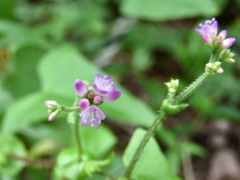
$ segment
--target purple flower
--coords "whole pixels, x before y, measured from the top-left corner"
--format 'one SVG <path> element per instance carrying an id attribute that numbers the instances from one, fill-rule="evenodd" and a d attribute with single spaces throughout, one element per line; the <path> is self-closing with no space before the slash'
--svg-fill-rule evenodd
<path id="1" fill-rule="evenodd" d="M 206 20 L 204 24 L 200 24 L 200 27 L 202 28 L 196 28 L 195 31 L 202 36 L 202 38 L 205 44 L 210 45 L 216 44 L 217 46 L 221 46 L 225 49 L 227 49 L 232 46 L 235 41 L 235 38 L 231 38 L 225 39 L 227 34 L 227 31 L 225 30 L 221 31 L 217 37 L 218 29 L 218 23 L 214 18 L 211 20 Z"/>
<path id="2" fill-rule="evenodd" d="M 74 84 L 75 90 L 78 96 L 79 95 L 81 97 L 82 97 L 86 96 L 88 92 L 88 88 L 86 84 L 83 82 L 79 80 L 76 80 Z"/>
<path id="3" fill-rule="evenodd" d="M 102 97 L 102 101 L 105 102 L 110 102 L 115 100 L 119 98 L 121 94 L 121 92 L 117 90 L 116 89 L 113 82 L 112 83 L 112 78 L 110 76 L 106 76 L 102 77 L 101 75 L 97 74 L 96 73 L 94 80 L 93 88 L 95 93 L 100 96 Z"/>
<path id="4" fill-rule="evenodd" d="M 211 44 L 213 39 L 214 38 L 216 37 L 218 30 L 218 22 L 213 19 L 211 20 L 207 20 L 204 25 L 200 24 L 201 29 L 196 28 L 195 31 L 201 35 L 203 39 L 203 41 L 207 44 Z"/>
<path id="5" fill-rule="evenodd" d="M 79 116 L 82 118 L 81 123 L 82 126 L 86 126 L 90 125 L 91 126 L 94 128 L 98 128 L 100 125 L 102 120 L 104 120 L 106 116 L 105 115 L 98 107 L 94 106 L 90 106 L 80 112 Z"/>

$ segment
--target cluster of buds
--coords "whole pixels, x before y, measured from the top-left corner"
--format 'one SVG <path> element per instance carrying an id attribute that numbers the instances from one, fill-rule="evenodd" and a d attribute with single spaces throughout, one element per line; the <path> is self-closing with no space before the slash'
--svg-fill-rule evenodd
<path id="1" fill-rule="evenodd" d="M 87 126 L 89 125 L 97 129 L 100 125 L 102 120 L 104 120 L 106 116 L 105 115 L 97 106 L 105 102 L 111 102 L 119 98 L 121 94 L 121 92 L 117 90 L 116 89 L 113 82 L 112 83 L 112 79 L 110 76 L 106 76 L 102 77 L 101 75 L 97 74 L 96 73 L 94 80 L 93 86 L 92 87 L 88 87 L 86 83 L 82 81 L 78 80 L 76 80 L 74 86 L 75 86 L 75 90 L 78 96 L 82 98 L 79 102 L 79 106 L 82 110 L 79 115 L 81 118 L 81 125 L 83 126 Z"/>
<path id="2" fill-rule="evenodd" d="M 48 101 L 46 101 L 45 104 L 48 108 L 48 112 L 49 116 L 48 120 L 50 121 L 54 120 L 57 115 L 62 111 L 61 105 L 56 102 L 57 101 L 50 100 Z"/>
<path id="3" fill-rule="evenodd" d="M 221 31 L 217 36 L 218 30 L 218 22 L 217 22 L 214 17 L 212 20 L 206 20 L 204 24 L 200 24 L 200 27 L 202 28 L 196 28 L 195 31 L 201 35 L 204 42 L 206 44 L 212 48 L 215 49 L 221 49 L 219 50 L 227 49 L 232 46 L 235 41 L 235 38 L 227 38 L 226 40 L 227 31 L 225 30 Z"/>
<path id="4" fill-rule="evenodd" d="M 206 71 L 210 74 L 216 74 L 214 73 L 222 74 L 224 70 L 223 69 L 222 67 L 221 69 L 221 62 L 218 61 L 213 63 L 210 62 L 206 64 Z"/>
<path id="5" fill-rule="evenodd" d="M 179 85 L 179 81 L 177 78 L 176 80 L 172 79 L 171 78 L 170 82 L 166 82 L 165 85 L 167 86 L 169 94 L 170 93 L 175 94 L 178 86 Z"/>

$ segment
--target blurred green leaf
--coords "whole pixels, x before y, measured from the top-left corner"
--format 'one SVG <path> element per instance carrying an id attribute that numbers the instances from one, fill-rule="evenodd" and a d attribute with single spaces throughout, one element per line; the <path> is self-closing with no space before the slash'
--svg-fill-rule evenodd
<path id="1" fill-rule="evenodd" d="M 69 149 L 65 149 L 58 155 L 57 162 L 57 166 L 55 166 L 54 172 L 57 180 L 58 179 L 61 178 L 62 180 L 65 176 L 65 178 L 73 179 L 78 177 L 81 172 L 80 171 L 80 163 L 77 163 L 77 159 L 78 157 L 76 149 L 72 148 L 67 148 Z"/>
<path id="2" fill-rule="evenodd" d="M 206 155 L 206 151 L 205 148 L 204 148 L 201 146 L 193 142 L 186 141 L 186 142 L 181 143 L 181 151 L 182 153 L 186 153 L 186 154 L 195 156 L 204 157 Z"/>
<path id="3" fill-rule="evenodd" d="M 60 95 L 67 96 L 74 98 L 74 90 L 73 85 L 76 79 L 86 80 L 92 84 L 95 74 L 98 73 L 104 75 L 105 73 L 91 63 L 71 46 L 66 45 L 64 46 L 57 47 L 44 56 L 40 64 L 39 69 L 39 73 L 41 81 L 43 91 L 49 92 Z M 150 108 L 142 102 L 133 96 L 123 88 L 121 87 L 115 82 L 116 86 L 121 90 L 122 94 L 120 98 L 117 101 L 109 103 L 105 103 L 100 106 L 103 110 L 106 115 L 111 118 L 118 121 L 136 125 L 137 124 L 146 126 L 150 125 L 153 121 L 154 115 Z"/>
<path id="4" fill-rule="evenodd" d="M 218 105 L 218 106 L 213 108 L 210 114 L 210 116 L 215 117 L 213 118 L 225 119 L 229 121 L 239 122 L 240 121 L 239 116 L 240 118 L 240 113 L 239 109 L 235 107 L 230 105 L 231 106 Z"/>
<path id="5" fill-rule="evenodd" d="M 194 17 L 203 15 L 204 16 L 215 16 L 218 12 L 219 10 L 216 3 L 213 2 L 215 1 L 205 0 L 200 0 L 202 1 L 194 0 L 147 0 L 149 1 L 141 0 L 123 0 L 121 6 L 121 11 L 124 15 L 134 17 L 147 19 L 152 20 L 171 20 L 185 18 Z"/>
<path id="6" fill-rule="evenodd" d="M 177 148 L 169 150 L 168 150 L 166 155 L 167 159 L 172 171 L 175 173 L 178 173 L 181 166 L 181 157 L 179 151 L 179 149 L 175 149 Z"/>
<path id="7" fill-rule="evenodd" d="M 14 1 L 12 0 L 1 0 L 0 3 L 0 19 L 13 19 L 14 17 Z"/>
<path id="8" fill-rule="evenodd" d="M 14 157 L 26 157 L 27 154 L 24 146 L 22 142 L 17 138 L 13 136 L 9 136 L 1 135 L 0 138 L 0 153 L 6 154 L 6 155 Z M 25 166 L 24 162 L 13 159 L 7 159 L 6 163 L 1 164 L 0 166 L 0 170 L 1 174 L 13 175 L 17 175 L 23 168 Z"/>
<path id="9" fill-rule="evenodd" d="M 164 155 L 160 150 L 156 141 L 152 138 L 148 141 L 148 142 L 143 151 L 137 162 L 134 167 L 132 172 L 131 177 L 135 179 L 148 179 L 155 180 L 164 179 L 179 180 L 179 178 L 175 177 L 171 171 Z M 126 167 L 129 163 L 138 146 L 142 140 L 146 132 L 145 130 L 141 129 L 137 129 L 134 133 L 125 151 L 123 156 L 123 160 Z M 151 165 L 151 168 L 149 168 L 149 165 Z"/>
<path id="10" fill-rule="evenodd" d="M 5 134 L 10 133 L 12 133 L 21 130 L 26 127 L 34 123 L 36 123 L 44 120 L 47 121 L 47 108 L 45 105 L 45 101 L 51 99 L 55 99 L 53 100 L 64 102 L 62 103 L 70 104 L 70 102 L 69 98 L 62 96 L 58 96 L 54 94 L 44 93 L 42 93 L 38 92 L 40 93 L 35 93 L 24 97 L 14 102 L 7 110 L 3 119 L 2 125 L 2 129 L 1 133 Z"/>
<path id="11" fill-rule="evenodd" d="M 106 159 L 102 160 L 96 160 L 92 159 L 87 153 L 81 154 L 81 158 L 79 162 L 78 159 L 78 155 L 76 149 L 72 148 L 67 148 L 69 149 L 64 149 L 59 155 L 57 159 L 57 165 L 54 170 L 54 171 L 56 178 L 67 178 L 72 180 L 79 179 L 86 179 L 86 177 L 92 177 L 92 175 L 101 170 L 102 166 L 106 166 L 107 165 L 111 162 L 114 157 L 114 154 L 110 154 Z"/>
<path id="12" fill-rule="evenodd" d="M 94 156 L 98 158 L 103 156 L 104 155 L 109 151 L 110 151 L 112 147 L 116 144 L 117 140 L 113 133 L 106 127 L 103 125 L 100 126 L 102 127 L 97 130 L 91 127 L 85 127 L 80 129 L 80 136 L 82 141 L 83 149 L 90 153 Z"/>
<path id="13" fill-rule="evenodd" d="M 159 137 L 164 144 L 169 148 L 172 148 L 176 146 L 177 142 L 177 138 L 173 131 L 168 130 L 167 128 L 161 127 L 161 129 L 158 129 L 156 132 L 157 137 Z"/>
<path id="14" fill-rule="evenodd" d="M 42 54 L 41 50 L 33 46 L 24 46 L 26 47 L 21 47 L 15 54 L 15 58 L 12 62 L 12 64 L 13 72 L 5 78 L 4 85 L 12 94 L 15 98 L 19 98 L 20 97 L 36 91 L 40 88 L 40 85 L 38 77 L 36 72 L 36 68 L 39 60 Z"/>
<path id="15" fill-rule="evenodd" d="M 133 56 L 132 64 L 134 69 L 137 71 L 143 71 L 148 69 L 151 65 L 152 64 L 150 54 L 150 50 L 146 48 L 140 47 L 138 47 L 134 49 Z"/>

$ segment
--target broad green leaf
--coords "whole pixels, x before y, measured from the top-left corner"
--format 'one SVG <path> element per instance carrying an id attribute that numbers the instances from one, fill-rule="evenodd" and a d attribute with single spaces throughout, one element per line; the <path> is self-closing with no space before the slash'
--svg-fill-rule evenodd
<path id="1" fill-rule="evenodd" d="M 113 160 L 114 156 L 115 155 L 111 154 L 106 159 L 102 160 L 96 160 L 91 157 L 91 154 L 89 157 L 89 154 L 85 152 L 82 154 L 78 162 L 78 153 L 76 149 L 72 148 L 67 148 L 69 149 L 65 149 L 58 155 L 57 162 L 57 166 L 55 166 L 54 172 L 55 178 L 53 179 L 59 179 L 59 178 L 63 179 L 66 178 L 70 180 L 81 179 L 86 179 L 86 177 L 92 177 L 95 173 L 100 171 L 102 167 L 107 165 Z"/>
<path id="2" fill-rule="evenodd" d="M 153 20 L 171 20 L 185 18 L 200 16 L 216 16 L 219 10 L 217 4 L 210 0 L 200 0 L 202 1 L 194 0 L 147 0 L 149 1 L 143 0 L 123 0 L 121 6 L 121 10 L 123 14 L 128 16 L 146 19 Z"/>
<path id="3" fill-rule="evenodd" d="M 74 98 L 74 83 L 76 79 L 86 80 L 92 83 L 96 73 L 100 73 L 101 75 L 105 75 L 105 73 L 91 63 L 71 46 L 65 45 L 66 46 L 61 46 L 54 49 L 44 56 L 40 64 L 39 69 L 39 73 L 43 91 L 50 92 L 54 94 L 62 95 L 67 97 Z M 123 88 L 119 86 L 115 79 L 115 83 L 118 89 L 120 89 L 122 93 L 121 97 L 117 100 L 113 102 L 109 103 L 105 103 L 102 105 L 100 107 L 108 117 L 112 118 L 112 119 L 131 124 L 147 126 L 153 122 L 154 116 L 153 112 L 144 103 L 133 96 L 127 91 Z"/>
<path id="4" fill-rule="evenodd" d="M 85 127 L 80 129 L 80 134 L 82 142 L 83 148 L 83 149 L 87 151 L 96 157 L 100 157 L 104 155 L 109 151 L 110 151 L 112 147 L 116 144 L 117 140 L 113 133 L 106 127 L 103 125 L 100 126 L 102 127 L 97 130 L 91 127 Z"/>
<path id="5" fill-rule="evenodd" d="M 13 0 L 1 0 L 0 3 L 0 19 L 14 19 L 14 4 L 15 4 Z"/>
<path id="6" fill-rule="evenodd" d="M 151 61 L 150 50 L 146 48 L 142 47 L 138 47 L 134 49 L 133 59 L 132 62 L 133 68 L 137 71 L 144 71 L 148 69 L 151 65 L 152 63 Z"/>
<path id="7" fill-rule="evenodd" d="M 38 92 L 25 97 L 18 100 L 13 103 L 7 110 L 3 119 L 2 128 L 1 134 L 2 132 L 3 134 L 12 133 L 21 130 L 26 127 L 34 123 L 36 123 L 42 121 L 47 121 L 47 108 L 45 105 L 45 101 L 48 100 L 53 99 L 67 104 L 65 105 L 70 105 L 71 101 L 66 97 L 62 96 L 58 96 L 54 94 L 51 94 Z"/>
<path id="8" fill-rule="evenodd" d="M 15 98 L 17 98 L 28 94 L 34 92 L 38 90 L 40 85 L 39 80 L 37 76 L 36 69 L 37 64 L 42 53 L 41 50 L 33 46 L 25 46 L 27 47 L 23 47 L 16 52 L 15 54 L 15 58 L 12 63 L 13 63 L 13 71 L 10 77 L 6 78 L 4 84 L 6 88 L 10 91 Z"/>
<path id="9" fill-rule="evenodd" d="M 9 136 L 1 135 L 0 138 L 0 153 L 2 153 L 13 157 L 26 157 L 26 153 L 27 154 L 24 146 L 22 142 L 17 138 L 13 136 Z M 18 174 L 22 169 L 25 165 L 24 162 L 11 159 L 6 159 L 6 162 L 1 164 L 0 166 L 0 170 L 1 174 L 14 175 Z"/>
<path id="10" fill-rule="evenodd" d="M 179 180 L 178 178 L 174 176 L 170 169 L 169 165 L 164 155 L 159 148 L 157 143 L 154 138 L 150 138 L 135 166 L 133 169 L 131 176 L 133 179 L 146 180 L 158 180 L 162 179 L 171 180 Z M 123 156 L 123 160 L 126 167 L 130 162 L 132 157 L 143 138 L 146 132 L 145 130 L 141 129 L 137 129 L 134 133 L 125 151 Z M 149 169 L 149 165 L 151 166 Z"/>

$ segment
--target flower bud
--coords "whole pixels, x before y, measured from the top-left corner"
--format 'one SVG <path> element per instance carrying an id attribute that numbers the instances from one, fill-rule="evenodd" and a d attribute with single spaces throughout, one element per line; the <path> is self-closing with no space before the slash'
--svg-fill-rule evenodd
<path id="1" fill-rule="evenodd" d="M 80 99 L 79 106 L 79 107 L 83 109 L 87 108 L 90 104 L 89 100 L 85 98 L 81 100 Z"/>
<path id="2" fill-rule="evenodd" d="M 56 110 L 50 114 L 48 120 L 50 121 L 54 120 L 61 111 L 61 109 L 58 109 Z"/>
<path id="3" fill-rule="evenodd" d="M 47 101 L 46 100 L 45 104 L 49 109 L 53 111 L 57 109 L 60 105 L 55 101 L 51 100 Z"/>
<path id="4" fill-rule="evenodd" d="M 217 71 L 218 74 L 222 74 L 224 72 L 223 68 L 219 68 Z"/>
<path id="5" fill-rule="evenodd" d="M 88 93 L 88 97 L 89 99 L 93 99 L 95 95 L 93 92 L 89 92 L 91 93 Z"/>
<path id="6" fill-rule="evenodd" d="M 94 104 L 98 104 L 97 105 L 102 103 L 102 98 L 99 96 L 95 96 L 93 100 Z"/>

